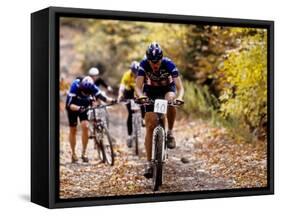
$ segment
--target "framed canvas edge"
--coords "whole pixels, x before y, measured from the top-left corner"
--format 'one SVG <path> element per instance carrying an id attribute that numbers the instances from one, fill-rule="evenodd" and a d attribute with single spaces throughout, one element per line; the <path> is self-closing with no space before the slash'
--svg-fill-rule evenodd
<path id="1" fill-rule="evenodd" d="M 120 11 L 99 10 L 91 9 L 70 8 L 56 7 L 49 7 L 49 23 L 50 53 L 49 86 L 50 92 L 49 103 L 50 101 L 49 113 L 50 117 L 49 126 L 50 142 L 49 155 L 50 161 L 49 180 L 50 184 L 49 195 L 49 208 L 79 207 L 88 206 L 122 204 L 142 203 L 153 202 L 173 201 L 198 199 L 219 198 L 274 194 L 274 21 L 260 20 L 254 20 L 226 18 L 221 18 L 181 15 L 147 13 Z M 108 17 L 114 19 L 119 18 L 131 20 L 140 18 L 146 20 L 161 21 L 165 20 L 169 22 L 171 21 L 175 22 L 179 20 L 191 22 L 193 20 L 200 23 L 224 24 L 237 26 L 238 25 L 253 27 L 268 28 L 268 52 L 268 99 L 270 99 L 268 106 L 269 121 L 268 122 L 269 129 L 268 134 L 268 187 L 265 188 L 239 189 L 208 191 L 203 191 L 163 194 L 154 194 L 131 196 L 104 197 L 84 199 L 77 199 L 62 200 L 58 199 L 58 188 L 56 184 L 58 175 L 58 152 L 55 144 L 59 135 L 56 130 L 59 126 L 59 120 L 56 106 L 59 99 L 56 90 L 58 86 L 59 70 L 58 63 L 56 57 L 59 54 L 58 39 L 56 35 L 58 28 L 56 21 L 56 17 L 67 14 L 71 16 Z"/>

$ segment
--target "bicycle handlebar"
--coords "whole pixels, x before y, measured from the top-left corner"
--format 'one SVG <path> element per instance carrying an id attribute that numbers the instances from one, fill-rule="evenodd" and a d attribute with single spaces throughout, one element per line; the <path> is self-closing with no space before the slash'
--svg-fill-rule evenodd
<path id="1" fill-rule="evenodd" d="M 135 99 L 135 102 L 138 104 L 149 105 L 153 105 L 155 102 L 156 101 L 147 97 L 142 97 L 144 98 L 139 98 Z M 169 101 L 168 102 L 168 106 L 179 106 L 184 104 L 184 101 L 179 100 L 175 99 L 177 100 Z M 165 100 L 164 98 L 163 100 Z"/>
<path id="2" fill-rule="evenodd" d="M 87 107 L 86 110 L 87 111 L 96 109 L 100 109 L 115 105 L 117 104 L 117 102 L 113 102 L 113 103 L 101 105 L 98 105 L 94 107 L 92 106 Z"/>
<path id="3" fill-rule="evenodd" d="M 135 101 L 135 99 L 133 98 L 131 99 L 124 99 L 119 102 L 119 104 L 126 104 L 130 103 L 131 100 Z"/>

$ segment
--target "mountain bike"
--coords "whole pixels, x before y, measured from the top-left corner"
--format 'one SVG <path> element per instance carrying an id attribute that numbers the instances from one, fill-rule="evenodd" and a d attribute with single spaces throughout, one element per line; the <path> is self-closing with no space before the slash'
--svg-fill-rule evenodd
<path id="1" fill-rule="evenodd" d="M 89 128 L 89 134 L 90 132 L 89 138 L 94 140 L 94 145 L 97 150 L 99 158 L 103 163 L 107 163 L 112 166 L 114 165 L 114 156 L 112 140 L 108 128 L 108 123 L 106 107 L 114 105 L 112 104 L 108 104 L 106 105 L 100 105 L 93 107 L 91 107 L 87 108 L 88 112 Z"/>
<path id="2" fill-rule="evenodd" d="M 152 179 L 153 183 L 153 189 L 154 191 L 158 191 L 160 186 L 162 185 L 163 179 L 163 170 L 167 157 L 167 144 L 165 126 L 164 124 L 165 120 L 165 115 L 167 111 L 168 106 L 178 107 L 184 103 L 183 101 L 176 100 L 171 102 L 163 99 L 158 99 L 154 100 L 146 98 L 146 102 L 145 103 L 141 102 L 138 100 L 135 101 L 138 103 L 155 106 L 154 107 L 153 112 L 157 114 L 156 122 L 156 126 L 153 131 L 152 142 L 152 159 L 151 159 L 153 171 L 153 175 Z"/>

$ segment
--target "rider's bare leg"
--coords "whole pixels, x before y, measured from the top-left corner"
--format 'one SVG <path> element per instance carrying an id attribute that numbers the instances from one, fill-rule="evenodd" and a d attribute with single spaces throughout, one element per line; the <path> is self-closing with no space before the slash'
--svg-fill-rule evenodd
<path id="1" fill-rule="evenodd" d="M 146 112 L 145 115 L 146 134 L 145 137 L 145 145 L 147 156 L 147 161 L 151 161 L 152 153 L 152 138 L 153 130 L 156 126 L 156 114 L 152 112 Z"/>
<path id="2" fill-rule="evenodd" d="M 82 136 L 82 145 L 83 147 L 82 152 L 82 156 L 86 156 L 86 152 L 88 143 L 88 132 L 89 122 L 87 120 L 83 120 L 82 122 L 81 120 Z"/>
<path id="3" fill-rule="evenodd" d="M 173 129 L 176 116 L 176 108 L 174 107 L 168 106 L 167 112 L 168 128 L 168 133 L 172 134 Z M 169 101 L 173 101 L 174 100 L 176 96 L 174 92 L 167 92 L 165 96 L 165 99 Z"/>
<path id="4" fill-rule="evenodd" d="M 72 158 L 76 159 L 77 158 L 75 149 L 76 145 L 76 134 L 77 130 L 76 126 L 70 126 L 69 139 L 70 144 L 72 153 Z"/>

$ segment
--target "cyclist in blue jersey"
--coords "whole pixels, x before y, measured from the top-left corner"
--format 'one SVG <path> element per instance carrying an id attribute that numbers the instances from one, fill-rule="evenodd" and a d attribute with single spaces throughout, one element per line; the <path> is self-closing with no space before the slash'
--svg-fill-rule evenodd
<path id="1" fill-rule="evenodd" d="M 146 51 L 146 56 L 140 63 L 138 74 L 136 81 L 136 86 L 135 90 L 138 97 L 147 97 L 151 99 L 165 99 L 169 101 L 174 101 L 175 99 L 183 101 L 184 91 L 181 79 L 179 75 L 179 71 L 173 61 L 166 57 L 163 57 L 163 52 L 159 44 L 154 42 L 149 45 Z M 151 179 L 152 175 L 151 157 L 152 151 L 152 132 L 156 125 L 156 115 L 152 112 L 154 108 L 150 106 L 146 106 L 145 122 L 146 126 L 145 146 L 147 155 L 147 159 L 148 163 L 146 167 L 144 176 Z M 168 107 L 167 114 L 168 125 L 167 138 L 167 147 L 171 149 L 175 148 L 176 144 L 175 139 L 173 135 L 173 128 L 176 116 L 176 111 L 175 107 Z"/>
<path id="2" fill-rule="evenodd" d="M 88 123 L 89 125 L 88 118 L 86 108 L 93 103 L 94 98 L 110 103 L 114 102 L 115 100 L 102 94 L 100 90 L 94 83 L 90 76 L 87 76 L 83 78 L 78 78 L 73 81 L 71 85 L 69 93 L 67 95 L 66 104 L 66 108 L 68 116 L 70 130 L 69 137 L 72 153 L 72 162 L 74 163 L 78 161 L 75 149 L 76 143 L 77 121 L 78 117 L 81 125 L 82 133 L 82 143 L 83 147 L 82 151 L 82 155 L 81 157 L 83 162 L 88 162 L 89 160 L 86 153 L 88 141 Z"/>

